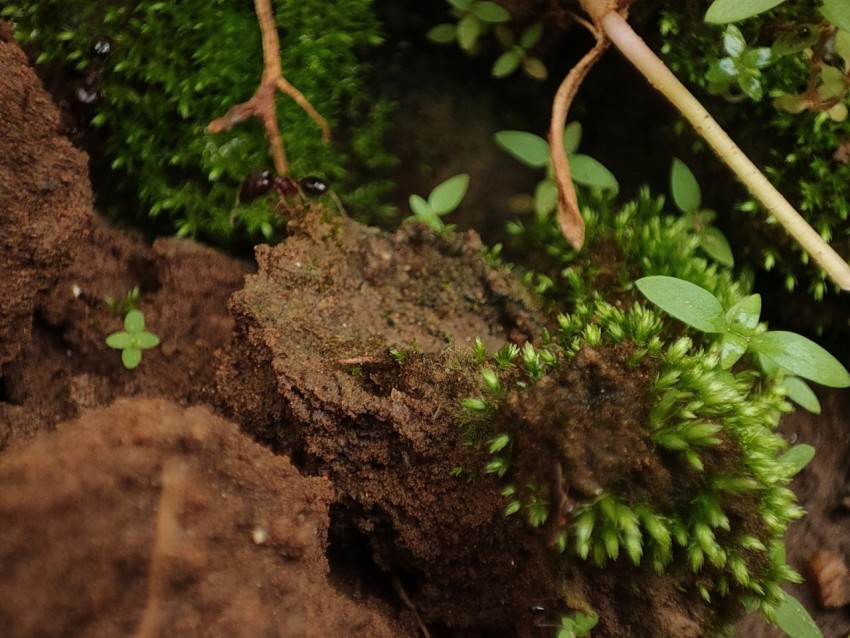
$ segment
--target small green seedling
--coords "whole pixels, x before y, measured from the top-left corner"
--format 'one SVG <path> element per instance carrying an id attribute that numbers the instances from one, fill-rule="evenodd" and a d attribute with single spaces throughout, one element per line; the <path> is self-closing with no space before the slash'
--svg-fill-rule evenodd
<path id="1" fill-rule="evenodd" d="M 501 5 L 489 0 L 448 0 L 452 7 L 452 13 L 458 20 L 456 24 L 450 23 L 439 24 L 427 32 L 426 37 L 436 43 L 445 44 L 456 40 L 463 50 L 469 52 L 473 51 L 478 43 L 480 37 L 488 32 L 494 25 L 508 22 L 511 17 L 510 13 Z"/>
<path id="2" fill-rule="evenodd" d="M 550 148 L 546 140 L 532 133 L 513 130 L 504 130 L 494 134 L 495 143 L 520 162 L 532 168 L 546 168 L 546 176 L 536 187 L 534 197 L 534 210 L 537 215 L 543 217 L 555 211 L 558 203 L 558 193 L 550 160 Z M 567 155 L 573 181 L 579 185 L 608 191 L 615 195 L 619 188 L 617 180 L 609 170 L 594 158 L 577 152 L 581 140 L 582 130 L 579 122 L 572 122 L 564 128 L 563 142 Z"/>
<path id="3" fill-rule="evenodd" d="M 723 45 L 727 55 L 711 64 L 706 74 L 709 92 L 715 95 L 724 95 L 730 99 L 739 99 L 740 95 L 733 92 L 733 85 L 737 87 L 743 94 L 755 101 L 761 100 L 764 92 L 761 80 L 761 70 L 773 63 L 776 59 L 770 47 L 759 47 L 749 48 L 741 31 L 735 25 L 727 25 L 723 35 Z"/>
<path id="4" fill-rule="evenodd" d="M 124 317 L 130 311 L 138 308 L 140 296 L 140 290 L 137 284 L 122 297 L 115 298 L 111 296 L 105 296 L 104 301 L 108 308 L 118 317 Z"/>
<path id="5" fill-rule="evenodd" d="M 719 263 L 730 268 L 734 265 L 734 257 L 728 242 L 720 230 L 710 223 L 717 217 L 715 211 L 701 208 L 702 203 L 700 187 L 695 177 L 688 167 L 680 160 L 674 158 L 671 170 L 670 184 L 673 201 L 676 206 L 690 223 L 699 240 L 701 249 Z"/>
<path id="6" fill-rule="evenodd" d="M 124 321 L 124 331 L 113 333 L 106 337 L 106 343 L 110 348 L 122 350 L 122 363 L 126 369 L 135 369 L 141 361 L 142 355 L 142 350 L 153 348 L 159 345 L 160 339 L 154 334 L 145 330 L 145 322 L 143 313 L 138 310 L 130 310 L 126 315 Z"/>
<path id="7" fill-rule="evenodd" d="M 543 62 L 537 57 L 530 55 L 529 51 L 539 42 L 544 30 L 542 23 L 536 22 L 527 27 L 518 38 L 514 34 L 510 29 L 501 25 L 495 32 L 497 38 L 505 50 L 495 61 L 491 71 L 492 77 L 501 78 L 511 75 L 517 68 L 522 68 L 523 72 L 533 79 L 542 81 L 548 77 L 548 72 Z"/>
<path id="8" fill-rule="evenodd" d="M 690 282 L 667 276 L 651 276 L 637 280 L 636 285 L 647 299 L 672 316 L 702 332 L 721 335 L 720 346 L 720 363 L 723 368 L 730 369 L 747 351 L 756 356 L 767 373 L 771 373 L 770 367 L 782 367 L 792 375 L 831 387 L 850 387 L 850 375 L 843 365 L 822 347 L 799 334 L 783 331 L 764 331 L 760 325 L 761 301 L 760 294 L 751 295 L 737 302 L 730 309 L 724 309 L 718 299 L 708 291 Z M 787 388 L 791 400 L 796 400 L 791 389 Z M 806 407 L 805 401 L 797 402 Z M 794 385 L 805 384 L 801 380 Z"/>
<path id="9" fill-rule="evenodd" d="M 453 230 L 454 226 L 445 224 L 442 217 L 453 211 L 459 206 L 467 191 L 469 183 L 469 174 L 460 174 L 449 178 L 434 188 L 429 195 L 427 200 L 418 195 L 411 195 L 409 199 L 409 205 L 414 214 L 406 220 L 413 220 L 421 222 L 438 232 Z"/>
<path id="10" fill-rule="evenodd" d="M 577 612 L 570 615 L 561 616 L 556 638 L 587 638 L 591 635 L 591 631 L 598 623 L 598 614 L 594 613 L 588 614 L 581 612 Z"/>

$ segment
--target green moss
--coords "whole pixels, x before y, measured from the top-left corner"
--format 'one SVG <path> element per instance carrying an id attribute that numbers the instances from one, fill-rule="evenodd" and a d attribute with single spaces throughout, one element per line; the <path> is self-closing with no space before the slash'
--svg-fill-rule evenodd
<path id="1" fill-rule="evenodd" d="M 263 70 L 259 27 L 251 4 L 232 0 L 211 3 L 197 0 L 175 3 L 145 1 L 139 3 L 42 0 L 31 4 L 6 6 L 2 14 L 16 22 L 17 38 L 37 53 L 40 64 L 56 63 L 81 77 L 102 68 L 102 78 L 96 85 L 103 97 L 90 120 L 103 136 L 103 151 L 112 168 L 108 180 L 116 190 L 109 202 L 116 217 L 127 218 L 126 201 L 139 201 L 140 215 L 158 218 L 175 232 L 225 243 L 241 238 L 272 238 L 280 232 L 283 220 L 268 198 L 240 204 L 237 195 L 247 174 L 270 167 L 267 141 L 258 121 L 246 122 L 225 133 L 207 134 L 205 126 L 232 106 L 251 97 Z M 322 2 L 273 2 L 281 35 L 282 65 L 288 80 L 300 89 L 329 122 L 336 137 L 331 145 L 323 144 L 318 126 L 289 98 L 278 96 L 278 117 L 293 176 L 317 174 L 327 178 L 353 211 L 374 214 L 386 183 L 361 186 L 352 172 L 382 168 L 394 162 L 380 146 L 390 107 L 363 88 L 369 69 L 357 56 L 382 41 L 368 0 L 343 0 L 330 12 Z M 89 51 L 93 42 L 106 38 L 112 42 L 112 53 L 101 62 Z"/>

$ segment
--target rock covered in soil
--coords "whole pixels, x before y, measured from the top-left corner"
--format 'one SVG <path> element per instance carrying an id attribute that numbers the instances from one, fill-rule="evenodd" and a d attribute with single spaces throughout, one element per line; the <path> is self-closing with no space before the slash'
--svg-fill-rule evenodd
<path id="1" fill-rule="evenodd" d="M 13 42 L 8 23 L 0 23 L 0 112 L 2 116 L 2 133 L 0 139 L 0 271 L 2 278 L 3 301 L 0 305 L 0 375 L 7 363 L 17 358 L 29 338 L 36 297 L 61 273 L 88 230 L 92 217 L 92 194 L 88 179 L 87 157 L 59 134 L 59 114 L 50 97 L 29 65 L 25 53 Z"/>
<path id="2" fill-rule="evenodd" d="M 325 637 L 329 636 L 396 637 L 414 633 L 367 602 L 356 603 L 329 586 L 324 551 L 332 490 L 327 479 L 302 477 L 285 458 L 275 456 L 238 433 L 237 428 L 201 408 L 184 409 L 165 400 L 120 400 L 107 409 L 93 412 L 24 447 L 0 455 L 0 633 L 9 638 L 36 636 L 238 636 Z"/>
<path id="3" fill-rule="evenodd" d="M 479 474 L 471 482 L 451 476 L 456 467 L 481 468 L 481 450 L 466 445 L 457 417 L 459 400 L 478 391 L 479 376 L 468 347 L 479 335 L 492 350 L 512 340 L 521 342 L 541 330 L 529 294 L 503 269 L 494 269 L 483 256 L 477 236 L 436 235 L 419 224 L 407 225 L 392 235 L 362 226 L 344 217 L 314 208 L 290 226 L 290 238 L 276 247 L 261 246 L 257 252 L 259 270 L 230 301 L 239 334 L 220 356 L 217 389 L 246 432 L 293 456 L 301 470 L 330 477 L 339 492 L 333 529 L 343 554 L 355 554 L 359 541 L 383 571 L 402 580 L 423 619 L 457 628 L 493 628 L 496 633 L 514 625 L 517 605 L 529 609 L 536 591 L 549 591 L 549 570 L 540 565 L 550 554 L 526 546 L 524 529 L 505 518 L 497 479 Z"/>

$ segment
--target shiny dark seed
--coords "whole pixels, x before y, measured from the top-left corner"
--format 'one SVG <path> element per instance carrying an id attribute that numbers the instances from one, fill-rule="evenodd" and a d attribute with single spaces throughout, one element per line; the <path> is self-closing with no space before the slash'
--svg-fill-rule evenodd
<path id="1" fill-rule="evenodd" d="M 291 178 L 284 176 L 276 176 L 273 181 L 273 185 L 275 190 L 281 198 L 285 198 L 293 196 L 298 193 L 298 188 L 296 182 Z"/>
<path id="2" fill-rule="evenodd" d="M 324 194 L 329 190 L 329 185 L 323 179 L 313 176 L 310 176 L 299 179 L 299 184 L 305 193 L 312 196 L 319 196 Z"/>
<path id="3" fill-rule="evenodd" d="M 257 198 L 270 192 L 273 186 L 275 180 L 271 170 L 263 170 L 265 171 L 250 173 L 243 181 L 239 196 L 240 202 L 246 202 Z"/>

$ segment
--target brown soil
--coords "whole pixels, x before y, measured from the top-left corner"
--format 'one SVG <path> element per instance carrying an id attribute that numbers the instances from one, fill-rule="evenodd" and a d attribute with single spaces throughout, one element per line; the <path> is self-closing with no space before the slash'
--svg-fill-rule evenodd
<path id="1" fill-rule="evenodd" d="M 452 469 L 480 467 L 483 453 L 464 444 L 470 432 L 459 424 L 458 399 L 478 393 L 480 381 L 466 347 L 479 335 L 491 351 L 507 342 L 522 343 L 540 333 L 544 319 L 508 271 L 491 269 L 474 234 L 441 237 L 411 225 L 392 235 L 363 227 L 336 213 L 314 208 L 291 224 L 286 242 L 257 250 L 257 269 L 189 241 L 159 238 L 152 245 L 106 226 L 92 211 L 85 157 L 57 135 L 59 116 L 0 22 L 0 107 L 5 123 L 0 143 L 0 222 L 4 297 L 0 319 L 0 635 L 158 636 L 415 636 L 428 629 L 433 636 L 551 636 L 558 612 L 592 606 L 605 618 L 592 636 L 699 636 L 703 610 L 679 591 L 680 577 L 636 568 L 558 572 L 546 528 L 534 535 L 504 516 L 499 482 L 488 474 L 454 479 Z M 577 495 L 617 482 L 658 495 L 674 480 L 643 447 L 637 431 L 643 409 L 640 391 L 652 370 L 630 375 L 589 349 L 581 354 L 556 393 L 541 385 L 537 414 L 516 413 L 544 433 L 552 402 L 568 402 L 576 421 L 571 441 L 556 441 Z M 828 394 L 823 419 L 793 414 L 782 427 L 820 452 L 796 484 L 809 515 L 789 531 L 789 557 L 800 569 L 818 549 L 850 556 L 850 517 L 840 507 L 849 460 L 846 421 L 847 394 Z M 145 352 L 139 369 L 127 371 L 103 339 L 122 322 L 101 300 L 121 296 L 138 284 L 147 325 L 163 339 L 161 347 Z M 840 610 L 817 615 L 826 636 L 846 636 L 850 617 Z M 740 636 L 770 636 L 759 623 L 744 621 Z M 617 415 L 625 411 L 635 420 L 622 439 Z M 548 473 L 554 464 L 543 456 L 535 471 Z M 812 604 L 812 590 L 803 584 L 795 592 Z M 568 592 L 554 589 L 565 577 L 572 584 Z"/>

